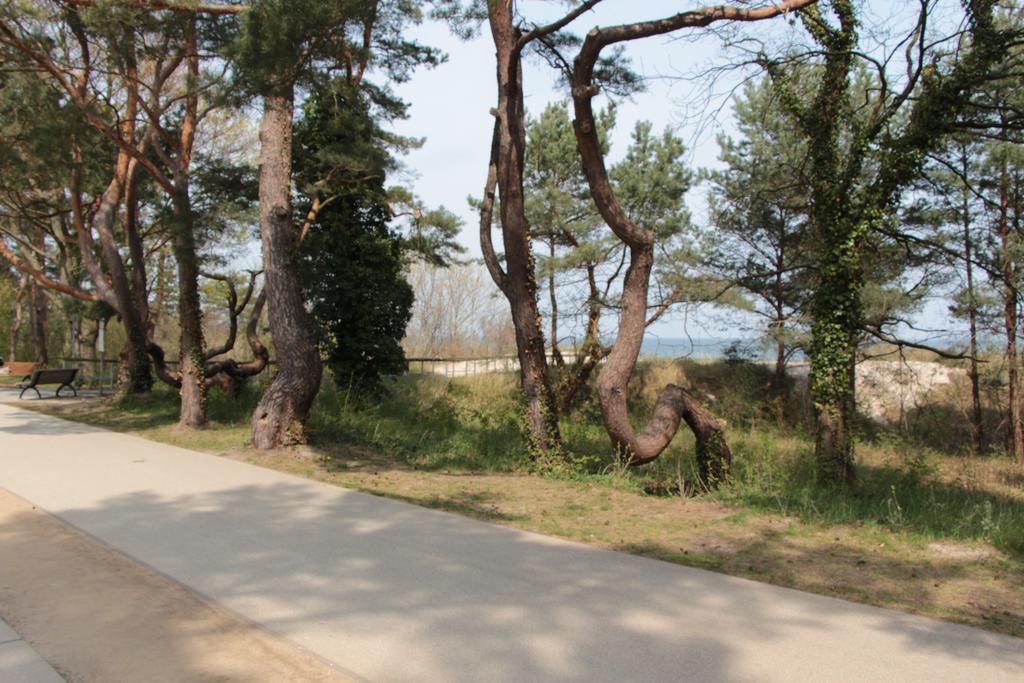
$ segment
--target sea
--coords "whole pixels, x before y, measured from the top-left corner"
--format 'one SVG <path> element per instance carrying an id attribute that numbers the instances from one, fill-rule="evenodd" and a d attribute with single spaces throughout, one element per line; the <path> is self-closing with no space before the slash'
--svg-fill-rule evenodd
<path id="1" fill-rule="evenodd" d="M 706 359 L 734 358 L 755 361 L 774 361 L 776 352 L 774 344 L 769 341 L 743 336 L 730 337 L 722 336 L 666 337 L 647 334 L 641 347 L 641 356 L 648 357 Z M 959 332 L 942 332 L 910 337 L 912 341 L 925 343 L 933 347 L 946 350 L 963 351 L 967 345 L 967 336 Z M 987 335 L 978 340 L 982 352 L 1000 349 L 1001 340 L 995 336 Z M 804 361 L 807 357 L 801 352 L 797 352 L 790 359 L 796 361 Z"/>
<path id="2" fill-rule="evenodd" d="M 775 360 L 775 350 L 767 343 L 757 339 L 702 336 L 686 337 L 671 337 L 646 335 L 641 348 L 641 356 L 646 357 L 703 359 L 719 359 L 732 357 L 748 360 Z"/>

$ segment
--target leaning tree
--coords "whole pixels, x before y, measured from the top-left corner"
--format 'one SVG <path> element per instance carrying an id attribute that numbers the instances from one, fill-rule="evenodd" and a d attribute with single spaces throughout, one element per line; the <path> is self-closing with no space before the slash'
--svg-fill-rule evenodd
<path id="1" fill-rule="evenodd" d="M 304 442 L 305 425 L 323 375 L 314 321 L 305 307 L 298 254 L 301 227 L 293 218 L 292 191 L 292 130 L 297 88 L 320 84 L 328 73 L 341 73 L 351 87 L 384 92 L 371 86 L 364 78 L 369 70 L 396 82 L 404 80 L 417 65 L 438 63 L 439 53 L 402 37 L 404 28 L 422 18 L 418 7 L 400 0 L 344 0 L 326 3 L 315 0 L 260 0 L 242 15 L 243 27 L 229 54 L 244 89 L 262 98 L 259 194 L 261 231 L 268 315 L 277 358 L 277 371 L 256 408 L 251 421 L 252 444 L 258 448 L 271 448 Z"/>

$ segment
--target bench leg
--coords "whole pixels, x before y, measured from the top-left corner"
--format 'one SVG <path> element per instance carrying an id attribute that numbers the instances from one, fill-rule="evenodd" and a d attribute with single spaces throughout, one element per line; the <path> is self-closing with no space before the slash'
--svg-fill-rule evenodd
<path id="1" fill-rule="evenodd" d="M 77 397 L 77 391 L 73 385 L 67 384 L 63 384 L 56 390 L 56 397 L 60 398 L 60 393 L 63 388 L 68 388 L 72 390 L 75 397 Z"/>
<path id="2" fill-rule="evenodd" d="M 24 393 L 29 389 L 33 389 L 37 395 L 37 398 L 41 399 L 41 395 L 39 391 L 36 387 L 26 387 L 20 392 L 19 396 L 19 400 L 23 397 Z"/>

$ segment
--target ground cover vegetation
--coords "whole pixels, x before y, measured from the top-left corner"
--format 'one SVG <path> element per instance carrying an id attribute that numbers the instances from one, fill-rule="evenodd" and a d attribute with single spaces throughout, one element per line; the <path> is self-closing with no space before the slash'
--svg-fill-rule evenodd
<path id="1" fill-rule="evenodd" d="M 53 365 L 61 355 L 98 357 L 101 337 L 117 359 L 119 396 L 113 402 L 70 404 L 67 415 L 448 509 L 659 557 L 1021 633 L 1024 433 L 1020 385 L 1022 8 L 1012 0 L 920 0 L 898 3 L 883 27 L 865 3 L 836 0 L 741 2 L 576 31 L 602 0 L 563 3 L 534 18 L 518 2 L 369 0 L 182 3 L 109 0 L 13 0 L 0 4 L 0 318 L 9 331 L 8 358 Z M 462 36 L 485 33 L 495 48 L 495 89 L 490 155 L 476 207 L 483 264 L 461 262 L 460 219 L 396 183 L 403 153 L 421 143 L 389 130 L 408 111 L 400 89 L 416 70 L 442 63 L 443 53 L 408 37 L 428 13 Z M 681 133 L 638 122 L 626 147 L 612 164 L 616 103 L 646 85 L 626 55 L 629 44 L 688 35 L 720 35 L 727 48 L 713 71 L 745 80 L 731 100 L 736 132 L 719 138 L 720 164 L 714 171 L 691 168 Z M 639 358 L 646 329 L 678 311 L 709 303 L 754 313 L 775 350 L 773 368 L 749 362 L 652 364 Z M 900 405 L 896 419 L 866 419 L 885 397 L 858 392 L 870 358 L 887 356 L 905 363 L 916 352 L 940 369 L 947 389 Z M 407 354 L 513 354 L 515 371 L 459 380 L 404 376 Z M 969 328 L 968 340 L 929 341 L 913 322 L 926 303 L 944 297 Z M 556 74 L 560 98 L 539 112 L 527 112 L 523 64 L 529 58 Z M 707 216 L 690 216 L 686 195 L 707 194 Z M 792 359 L 808 357 L 806 383 Z"/>

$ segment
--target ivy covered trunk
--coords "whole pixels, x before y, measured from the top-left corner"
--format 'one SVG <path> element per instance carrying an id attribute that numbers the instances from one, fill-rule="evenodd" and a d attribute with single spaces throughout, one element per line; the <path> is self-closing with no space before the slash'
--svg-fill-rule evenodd
<path id="1" fill-rule="evenodd" d="M 855 372 L 857 337 L 861 316 L 861 301 L 860 294 L 862 277 L 857 251 L 854 247 L 858 232 L 842 220 L 824 229 L 826 246 L 829 254 L 822 262 L 813 303 L 810 391 L 816 420 L 816 442 L 815 453 L 819 478 L 826 482 L 849 483 L 854 479 L 852 429 L 855 417 Z"/>
<path id="2" fill-rule="evenodd" d="M 294 86 L 288 85 L 264 98 L 264 110 L 260 128 L 261 160 L 259 183 L 260 224 L 262 241 L 266 297 L 270 327 L 277 360 L 277 371 L 256 407 L 251 424 L 252 443 L 257 448 L 266 449 L 297 444 L 306 441 L 305 426 L 322 378 L 322 367 L 313 320 L 305 309 L 297 256 L 298 234 L 293 221 L 291 199 L 292 122 L 294 103 Z"/>

